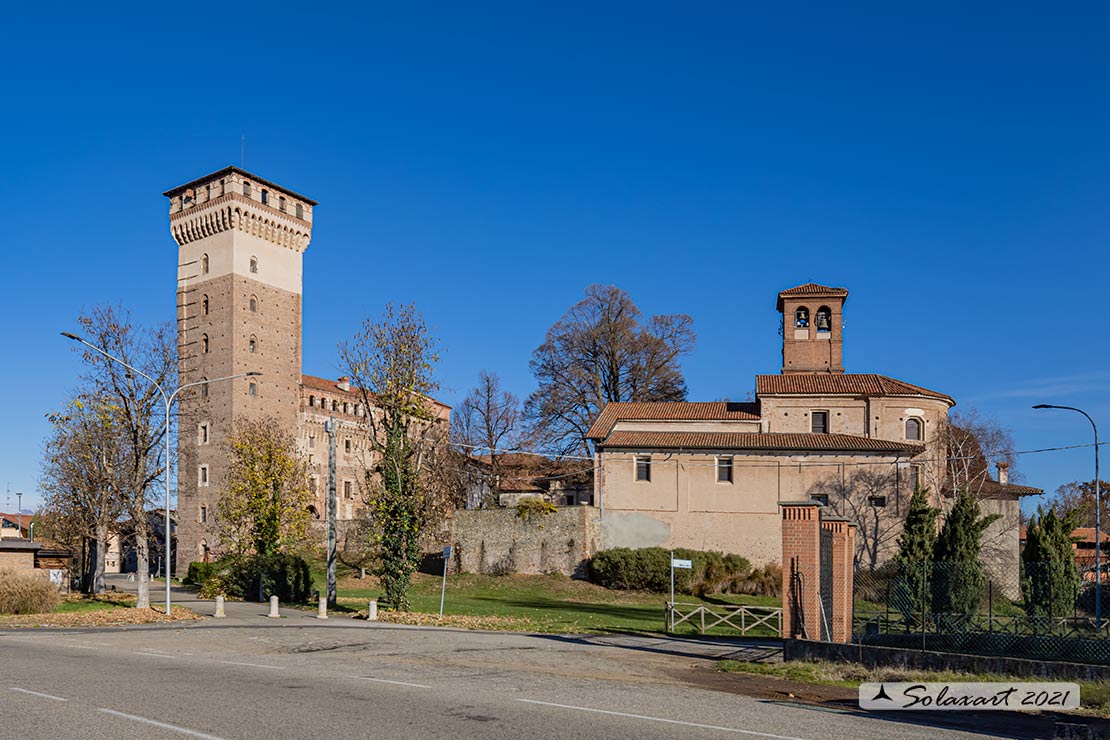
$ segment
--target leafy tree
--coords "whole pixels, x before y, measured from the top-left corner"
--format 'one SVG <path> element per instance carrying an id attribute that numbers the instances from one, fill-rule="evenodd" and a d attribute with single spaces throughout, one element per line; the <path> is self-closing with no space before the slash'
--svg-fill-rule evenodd
<path id="1" fill-rule="evenodd" d="M 1053 505 L 1047 512 L 1039 508 L 1037 515 L 1032 518 L 1027 527 L 1026 543 L 1022 552 L 1022 584 L 1025 611 L 1031 616 L 1064 616 L 1072 611 L 1080 583 L 1080 577 L 1073 551 L 1071 534 L 1080 512 L 1073 511 L 1060 516 Z"/>
<path id="2" fill-rule="evenodd" d="M 930 570 L 937 537 L 937 519 L 939 511 L 930 504 L 928 489 L 917 487 L 911 497 L 903 531 L 898 541 L 899 550 L 895 559 L 899 575 L 894 592 L 894 607 L 901 611 L 908 621 L 916 620 L 923 612 L 929 611 L 931 593 L 929 589 Z"/>
<path id="3" fill-rule="evenodd" d="M 548 330 L 544 343 L 534 351 L 530 365 L 539 387 L 528 399 L 525 410 L 538 435 L 553 453 L 569 454 L 586 450 L 586 432 L 606 402 L 651 401 L 680 401 L 685 399 L 687 390 L 679 359 L 693 349 L 695 342 L 692 317 L 682 314 L 644 317 L 626 292 L 614 286 L 592 285 L 585 290 L 585 298 L 574 306 Z"/>
<path id="4" fill-rule="evenodd" d="M 982 534 L 999 515 L 981 516 L 977 498 L 965 488 L 958 495 L 937 537 L 933 555 L 934 571 L 932 583 L 933 609 L 936 613 L 971 615 L 978 609 L 982 599 L 985 577 L 979 560 Z"/>
<path id="5" fill-rule="evenodd" d="M 374 456 L 373 466 L 366 471 L 366 500 L 372 524 L 372 544 L 377 553 L 376 568 L 387 604 L 401 611 L 409 608 L 408 589 L 422 553 L 422 537 L 444 517 L 453 490 L 446 462 L 450 455 L 446 415 L 429 397 L 438 387 L 432 374 L 439 360 L 438 345 L 415 306 L 388 307 L 378 320 L 367 319 L 351 342 L 340 346 L 341 357 L 368 410 L 366 420 Z"/>
<path id="6" fill-rule="evenodd" d="M 126 476 L 127 456 L 122 429 L 121 411 L 108 398 L 94 394 L 78 394 L 61 412 L 47 415 L 53 428 L 45 446 L 40 483 L 45 499 L 45 510 L 55 532 L 64 532 L 81 545 L 83 555 L 86 542 L 92 541 L 91 560 L 85 560 L 82 577 L 82 590 L 96 594 L 105 592 L 105 557 L 112 528 L 126 508 L 122 482 Z"/>
<path id="7" fill-rule="evenodd" d="M 308 507 L 314 500 L 308 484 L 308 465 L 298 451 L 295 439 L 275 419 L 241 420 L 226 441 L 229 465 L 225 494 L 219 499 L 216 512 L 225 540 L 241 555 L 251 554 L 266 556 L 292 549 L 305 538 L 310 518 Z"/>

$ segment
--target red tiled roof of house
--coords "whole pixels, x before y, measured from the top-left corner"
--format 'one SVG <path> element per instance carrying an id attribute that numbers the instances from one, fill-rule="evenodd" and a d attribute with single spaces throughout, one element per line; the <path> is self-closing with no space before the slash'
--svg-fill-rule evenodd
<path id="1" fill-rule="evenodd" d="M 759 420 L 759 403 L 719 402 L 613 402 L 606 404 L 588 431 L 587 439 L 600 439 L 608 435 L 618 421 L 628 420 L 670 421 Z"/>
<path id="2" fill-rule="evenodd" d="M 362 397 L 359 389 L 352 384 L 349 391 L 342 390 L 338 385 L 338 381 L 310 375 L 302 374 L 302 385 L 304 388 L 327 392 L 356 399 Z M 443 408 L 450 409 L 451 407 L 437 399 L 431 398 L 430 400 L 435 404 Z"/>
<path id="3" fill-rule="evenodd" d="M 22 514 L 22 516 L 16 514 L 0 513 L 0 519 L 8 521 L 13 525 L 18 526 L 20 523 L 20 518 L 22 526 L 20 530 L 23 536 L 27 536 L 29 530 L 29 526 L 33 518 L 34 514 Z"/>
<path id="4" fill-rule="evenodd" d="M 756 396 L 769 395 L 845 395 L 874 397 L 889 396 L 918 396 L 941 399 L 955 406 L 955 402 L 950 396 L 902 381 L 878 374 L 854 374 L 801 373 L 784 375 L 756 375 Z"/>
<path id="5" fill-rule="evenodd" d="M 1096 529 L 1093 527 L 1080 527 L 1073 530 L 1071 534 L 1072 539 L 1080 542 L 1084 542 L 1094 544 L 1096 540 Z M 1104 547 L 1110 542 L 1110 536 L 1104 531 L 1101 535 L 1101 541 Z"/>
<path id="6" fill-rule="evenodd" d="M 776 306 L 778 311 L 783 311 L 783 298 L 792 297 L 805 297 L 809 296 L 818 297 L 845 297 L 849 294 L 846 288 L 826 286 L 814 283 L 807 283 L 779 292 Z"/>
<path id="7" fill-rule="evenodd" d="M 789 433 L 684 432 L 614 431 L 598 446 L 608 448 L 619 447 L 645 449 L 679 449 L 838 451 L 917 454 L 925 448 L 920 445 L 842 434 Z"/>

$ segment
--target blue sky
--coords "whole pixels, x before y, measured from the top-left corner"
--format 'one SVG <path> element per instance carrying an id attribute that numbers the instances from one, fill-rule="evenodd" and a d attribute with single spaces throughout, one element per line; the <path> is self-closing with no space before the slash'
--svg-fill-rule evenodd
<path id="1" fill-rule="evenodd" d="M 684 363 L 692 399 L 744 398 L 758 374 L 780 368 L 775 293 L 808 280 L 848 287 L 845 358 L 849 372 L 882 372 L 945 392 L 1009 426 L 1020 450 L 1089 442 L 1089 429 L 1077 415 L 1029 410 L 1036 401 L 1083 406 L 1110 430 L 1110 371 L 1105 300 L 1110 224 L 1110 59 L 1107 10 L 1097 5 L 954 4 L 907 10 L 895 4 L 619 4 L 459 4 L 331 9 L 269 3 L 263 6 L 51 7 L 10 10 L 0 58 L 7 110 L 0 120 L 4 225 L 0 302 L 5 349 L 0 375 L 6 424 L 0 425 L 0 505 L 7 483 L 33 507 L 46 414 L 74 384 L 78 358 L 59 334 L 85 306 L 122 303 L 148 322 L 173 318 L 175 257 L 162 190 L 240 160 L 240 137 L 246 135 L 246 168 L 319 200 L 313 242 L 304 259 L 304 370 L 317 375 L 337 375 L 336 344 L 387 301 L 415 301 L 446 346 L 440 377 L 444 401 L 459 401 L 482 369 L 494 370 L 522 397 L 533 388 L 527 361 L 548 327 L 593 282 L 615 283 L 628 291 L 645 312 L 687 312 L 696 322 L 699 347 Z M 1047 489 L 1090 474 L 1091 449 L 1021 457 L 1025 482 Z"/>

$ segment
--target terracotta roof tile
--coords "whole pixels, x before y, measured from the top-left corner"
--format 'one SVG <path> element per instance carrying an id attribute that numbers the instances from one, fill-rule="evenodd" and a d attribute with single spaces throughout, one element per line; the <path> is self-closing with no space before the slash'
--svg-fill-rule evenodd
<path id="1" fill-rule="evenodd" d="M 683 432 L 657 432 L 615 431 L 598 446 L 608 448 L 613 447 L 683 449 L 770 450 L 879 452 L 916 454 L 924 450 L 923 446 L 886 440 L 842 434 L 784 433 Z"/>
<path id="2" fill-rule="evenodd" d="M 875 397 L 886 396 L 922 396 L 946 401 L 955 406 L 955 402 L 950 396 L 902 381 L 876 374 L 849 374 L 805 373 L 806 374 L 756 375 L 756 396 L 769 395 L 846 395 Z"/>
<path id="3" fill-rule="evenodd" d="M 807 283 L 780 292 L 778 295 L 776 309 L 781 312 L 783 309 L 783 299 L 790 297 L 841 297 L 846 298 L 848 294 L 848 290 L 844 288 L 826 286 L 814 283 Z"/>
<path id="4" fill-rule="evenodd" d="M 350 391 L 344 391 L 337 385 L 337 381 L 310 375 L 302 374 L 302 384 L 303 388 L 316 390 L 335 394 L 339 396 L 348 397 L 352 399 L 361 399 L 361 394 L 358 388 L 352 385 Z M 450 409 L 450 406 L 432 397 L 431 401 L 441 408 Z"/>
<path id="5" fill-rule="evenodd" d="M 608 435 L 618 421 L 627 420 L 672 421 L 741 420 L 759 421 L 759 403 L 720 402 L 613 402 L 606 404 L 587 433 L 588 439 L 600 439 Z"/>

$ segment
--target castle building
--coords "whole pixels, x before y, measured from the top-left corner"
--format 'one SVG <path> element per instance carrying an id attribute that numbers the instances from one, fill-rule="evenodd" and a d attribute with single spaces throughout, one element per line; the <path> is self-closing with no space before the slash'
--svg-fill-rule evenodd
<path id="1" fill-rule="evenodd" d="M 170 231 L 179 248 L 177 304 L 180 397 L 178 433 L 178 569 L 181 573 L 190 561 L 210 559 L 221 552 L 215 508 L 226 483 L 229 456 L 223 443 L 240 418 L 272 418 L 294 433 L 309 462 L 316 501 L 310 510 L 318 520 L 326 515 L 328 443 L 325 422 L 332 417 L 337 421 L 337 519 L 354 519 L 361 508 L 360 486 L 371 457 L 364 420 L 367 415 L 360 393 L 344 378 L 333 380 L 302 374 L 302 258 L 311 241 L 316 201 L 233 165 L 168 190 Z M 439 415 L 447 417 L 450 408 L 436 402 Z"/>
<path id="2" fill-rule="evenodd" d="M 874 566 L 891 556 L 914 487 L 930 488 L 937 506 L 951 499 L 948 412 L 956 403 L 949 395 L 879 374 L 846 374 L 843 362 L 843 314 L 848 290 L 810 283 L 779 292 L 776 309 L 782 314 L 782 366 L 779 375 L 757 375 L 753 402 L 611 403 L 606 405 L 587 434 L 596 448 L 595 504 L 602 508 L 601 548 L 662 546 L 735 552 L 758 564 L 779 560 L 781 549 L 780 503 L 816 500 L 859 524 L 857 563 Z M 983 536 L 997 567 L 1017 570 L 1019 498 L 1041 491 L 1009 483 L 1003 468 L 998 482 L 989 478 L 984 458 L 976 483 L 985 512 L 1003 514 Z"/>

